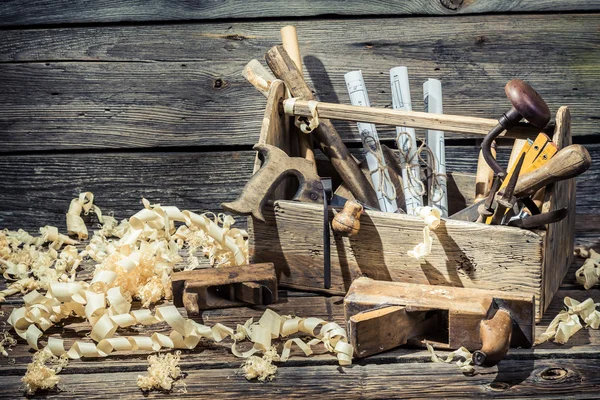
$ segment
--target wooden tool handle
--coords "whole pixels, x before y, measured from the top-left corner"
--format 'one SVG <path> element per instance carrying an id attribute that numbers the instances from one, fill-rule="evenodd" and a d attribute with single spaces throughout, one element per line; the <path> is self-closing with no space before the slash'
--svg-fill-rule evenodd
<path id="1" fill-rule="evenodd" d="M 529 196 L 535 193 L 539 189 L 549 184 L 562 180 L 574 177 L 586 171 L 591 165 L 591 158 L 587 150 L 582 145 L 571 145 L 559 151 L 551 160 L 541 167 L 535 170 L 521 176 L 515 189 L 515 195 L 518 197 Z"/>
<path id="2" fill-rule="evenodd" d="M 343 210 L 337 213 L 333 219 L 332 224 L 333 231 L 344 236 L 352 236 L 358 233 L 360 228 L 360 216 L 362 215 L 363 209 L 362 205 L 353 200 L 348 200 L 344 206 Z"/>
<path id="3" fill-rule="evenodd" d="M 488 367 L 494 366 L 504 358 L 510 346 L 513 325 L 511 316 L 508 311 L 499 309 L 491 319 L 482 321 L 480 325 L 480 335 L 482 343 L 481 349 L 473 353 L 473 361 L 476 365 L 480 365 Z"/>
<path id="4" fill-rule="evenodd" d="M 302 63 L 296 29 L 294 26 L 289 25 L 282 28 L 281 33 L 283 47 L 295 64 L 300 74 L 302 75 Z M 305 134 L 298 129 L 294 129 L 298 142 L 300 156 L 315 163 L 314 168 L 315 172 L 317 171 L 312 138 L 312 134 Z"/>
<path id="5" fill-rule="evenodd" d="M 491 187 L 492 182 L 494 178 L 494 172 L 485 161 L 482 150 L 480 152 L 478 162 L 476 178 L 475 201 L 483 199 L 487 196 Z M 496 158 L 496 146 L 494 141 L 491 148 L 491 152 L 494 158 Z"/>
<path id="6" fill-rule="evenodd" d="M 345 145 L 330 120 L 321 120 L 319 125 L 314 131 L 315 136 L 321 148 L 332 164 L 355 198 L 372 207 L 379 208 L 376 194 L 368 180 L 354 161 Z M 275 46 L 268 51 L 265 56 L 266 61 L 276 77 L 283 80 L 293 96 L 307 100 L 315 100 L 314 95 L 304 80 L 300 72 L 293 61 L 282 46 Z"/>

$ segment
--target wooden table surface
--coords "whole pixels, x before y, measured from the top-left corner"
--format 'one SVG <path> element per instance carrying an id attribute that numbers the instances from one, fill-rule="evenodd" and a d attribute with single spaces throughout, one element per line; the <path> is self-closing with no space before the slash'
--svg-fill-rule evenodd
<path id="1" fill-rule="evenodd" d="M 279 29 L 286 24 L 297 25 L 307 80 L 323 101 L 349 103 L 342 74 L 361 68 L 374 106 L 391 107 L 388 69 L 401 64 L 409 68 L 415 110 L 420 108 L 421 83 L 428 78 L 442 79 L 445 113 L 496 118 L 509 107 L 502 87 L 511 78 L 526 79 L 541 93 L 554 113 L 563 104 L 572 109 L 574 142 L 585 144 L 593 157 L 594 167 L 578 179 L 576 245 L 599 248 L 600 199 L 597 195 L 600 166 L 600 97 L 597 93 L 600 81 L 600 4 L 596 1 L 525 0 L 521 1 L 431 0 L 366 2 L 351 0 L 338 4 L 327 0 L 283 2 L 261 0 L 204 2 L 119 0 L 76 1 L 6 0 L 0 6 L 0 228 L 36 230 L 47 223 L 66 231 L 64 215 L 71 199 L 83 191 L 93 191 L 102 210 L 124 219 L 141 208 L 141 198 L 190 210 L 219 210 L 219 203 L 236 198 L 251 173 L 255 154 L 251 149 L 258 137 L 265 99 L 240 76 L 243 66 L 280 41 Z M 512 349 L 502 364 L 466 377 L 453 365 L 432 364 L 423 349 L 397 349 L 341 368 L 332 355 L 299 356 L 280 366 L 275 380 L 269 383 L 248 382 L 239 372 L 241 361 L 230 354 L 229 343 L 207 344 L 183 353 L 181 362 L 188 393 L 151 393 L 148 397 L 283 398 L 315 395 L 340 398 L 507 397 L 597 398 L 600 387 L 600 331 L 583 329 L 565 345 L 547 343 L 532 349 Z M 43 396 L 81 398 L 142 397 L 135 378 L 147 369 L 146 353 L 116 355 L 100 360 L 73 361 L 61 374 L 60 390 Z M 342 298 L 281 290 L 276 312 L 343 322 Z M 0 359 L 0 398 L 14 398 L 24 395 L 21 380 L 32 353 L 21 340 L 8 359 Z M 447 168 L 451 171 L 474 172 L 480 137 L 447 134 Z M 553 302 L 536 331 L 539 336 L 562 307 L 563 297 L 600 300 L 600 286 L 586 292 L 575 282 L 574 272 L 584 261 L 576 258 Z M 205 312 L 204 322 L 234 325 L 261 314 L 262 308 L 239 308 Z M 353 123 L 334 122 L 352 152 L 360 153 L 359 135 Z M 66 326 L 49 330 L 74 339 L 88 333 L 87 325 L 71 320 Z M 22 301 L 14 296 L 0 306 L 5 319 Z M 395 130 L 382 127 L 380 137 L 391 147 Z M 499 150 L 505 159 L 509 147 Z"/>

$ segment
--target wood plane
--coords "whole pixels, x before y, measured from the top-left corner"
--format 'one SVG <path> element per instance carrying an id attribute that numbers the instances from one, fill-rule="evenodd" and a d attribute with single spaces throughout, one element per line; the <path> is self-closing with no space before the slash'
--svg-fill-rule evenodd
<path id="1" fill-rule="evenodd" d="M 172 283 L 174 304 L 178 307 L 185 307 L 189 315 L 197 315 L 202 310 L 254 305 L 268 305 L 276 302 L 278 294 L 277 289 L 277 281 L 273 263 L 261 263 L 232 267 L 210 268 L 179 272 L 172 274 Z"/>
<path id="2" fill-rule="evenodd" d="M 382 281 L 362 277 L 354 280 L 344 300 L 345 315 L 350 340 L 355 350 L 356 357 L 360 358 L 383 352 L 404 344 L 424 346 L 426 342 L 439 349 L 457 349 L 463 346 L 474 352 L 473 360 L 477 365 L 492 366 L 502 360 L 510 347 L 531 347 L 534 341 L 535 313 L 533 296 L 499 291 Z"/>

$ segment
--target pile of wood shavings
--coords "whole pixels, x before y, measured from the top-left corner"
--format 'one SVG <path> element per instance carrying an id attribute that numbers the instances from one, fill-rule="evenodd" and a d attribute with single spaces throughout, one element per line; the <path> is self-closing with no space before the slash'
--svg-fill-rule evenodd
<path id="1" fill-rule="evenodd" d="M 32 362 L 28 365 L 26 373 L 22 380 L 25 385 L 27 393 L 32 394 L 39 390 L 50 390 L 56 387 L 59 382 L 59 378 L 57 375 L 68 363 L 68 358 L 65 356 L 58 357 L 46 350 L 41 350 L 34 354 Z"/>
<path id="2" fill-rule="evenodd" d="M 35 290 L 23 297 L 26 306 L 13 310 L 9 319 L 18 335 L 27 340 L 31 348 L 38 349 L 38 341 L 46 330 L 58 322 L 73 315 L 85 317 L 92 327 L 90 337 L 95 343 L 77 340 L 67 352 L 62 338 L 50 337 L 43 352 L 51 355 L 76 359 L 83 357 L 105 357 L 114 351 L 158 350 L 177 348 L 194 349 L 202 337 L 219 342 L 226 338 L 233 338 L 232 353 L 238 357 L 248 358 L 257 353 L 264 353 L 262 368 L 255 362 L 248 370 L 247 376 L 270 377 L 276 370 L 271 361 L 285 361 L 289 358 L 292 346 L 297 345 L 307 356 L 312 354 L 312 346 L 322 343 L 327 350 L 336 354 L 340 365 L 351 365 L 353 349 L 347 342 L 346 333 L 339 325 L 316 318 L 283 317 L 268 309 L 257 323 L 251 320 L 233 330 L 218 323 L 211 328 L 182 317 L 174 306 L 168 305 L 156 308 L 154 314 L 145 308 L 157 301 L 171 298 L 170 276 L 176 263 L 182 260 L 177 252 L 185 246 L 203 247 L 203 252 L 215 264 L 238 265 L 247 263 L 248 251 L 245 231 L 230 228 L 234 220 L 230 216 L 210 214 L 213 218 L 168 206 L 152 205 L 143 198 L 144 208 L 129 219 L 118 222 L 110 216 L 103 216 L 98 208 L 92 205 L 93 196 L 87 192 L 71 203 L 70 211 L 79 212 L 92 209 L 104 225 L 96 232 L 83 252 L 66 253 L 64 260 L 74 271 L 82 258 L 87 256 L 98 262 L 91 282 L 76 281 L 74 275 L 48 282 L 45 295 Z M 8 253 L 19 246 L 32 242 L 38 245 L 51 241 L 49 249 L 58 249 L 70 238 L 58 234 L 57 228 L 49 227 L 41 238 L 31 238 L 21 231 L 18 236 L 22 239 L 8 248 Z M 117 329 L 139 324 L 151 325 L 165 321 L 173 330 L 167 335 L 157 332 L 150 336 L 114 336 Z M 287 339 L 280 356 L 271 344 L 271 338 L 286 337 L 295 333 L 308 334 L 314 338 L 306 342 L 298 338 Z M 69 232 L 83 238 L 87 235 L 78 218 L 68 217 L 70 221 Z M 30 385 L 31 389 L 49 387 L 60 367 L 53 373 L 43 370 L 49 380 L 47 384 Z M 241 353 L 236 347 L 236 343 L 247 339 L 253 343 L 252 349 Z M 141 299 L 144 309 L 131 310 L 133 297 Z M 34 358 L 32 365 L 34 373 L 40 366 L 40 362 Z M 175 221 L 185 223 L 176 228 Z M 7 254 L 0 247 L 0 256 Z M 52 259 L 64 259 L 53 255 Z"/>
<path id="3" fill-rule="evenodd" d="M 273 361 L 280 359 L 278 355 L 276 346 L 272 346 L 269 350 L 264 353 L 262 357 L 254 356 L 255 355 L 248 357 L 241 367 L 242 372 L 247 380 L 257 379 L 262 382 L 268 381 L 272 380 L 277 370 L 277 366 L 273 365 Z"/>
<path id="4" fill-rule="evenodd" d="M 535 346 L 550 340 L 560 344 L 564 344 L 576 333 L 584 327 L 581 322 L 583 320 L 587 327 L 597 330 L 600 326 L 600 311 L 596 309 L 600 303 L 595 304 L 593 299 L 589 298 L 583 302 L 578 301 L 569 297 L 564 297 L 564 303 L 567 309 L 559 312 L 549 325 L 546 331 L 535 340 Z"/>
<path id="5" fill-rule="evenodd" d="M 431 254 L 432 244 L 433 242 L 430 233 L 430 229 L 435 229 L 440 225 L 441 217 L 441 211 L 434 207 L 418 207 L 416 210 L 416 214 L 424 221 L 425 225 L 423 232 L 423 241 L 415 246 L 413 250 L 409 250 L 407 253 L 408 256 L 419 260 Z"/>
<path id="6" fill-rule="evenodd" d="M 173 354 L 168 353 L 164 354 L 152 355 L 148 357 L 149 364 L 148 373 L 146 376 L 138 375 L 137 382 L 138 387 L 144 391 L 156 390 L 171 391 L 175 382 L 184 376 L 178 364 L 180 360 L 181 351 L 177 351 Z"/>

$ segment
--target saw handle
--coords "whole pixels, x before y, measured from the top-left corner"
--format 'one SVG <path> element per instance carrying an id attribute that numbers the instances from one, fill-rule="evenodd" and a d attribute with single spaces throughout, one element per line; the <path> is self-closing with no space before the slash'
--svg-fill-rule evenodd
<path id="1" fill-rule="evenodd" d="M 581 145 L 571 145 L 561 150 L 543 166 L 521 176 L 520 177 L 515 189 L 515 197 L 523 197 L 533 195 L 536 191 L 545 186 L 552 183 L 577 176 L 586 171 L 591 165 L 591 158 L 589 152 Z"/>
<path id="2" fill-rule="evenodd" d="M 513 329 L 512 318 L 509 312 L 500 308 L 491 319 L 482 321 L 480 325 L 480 336 L 482 343 L 481 349 L 473 352 L 473 361 L 476 365 L 488 367 L 492 367 L 501 361 L 505 356 L 509 349 Z"/>

